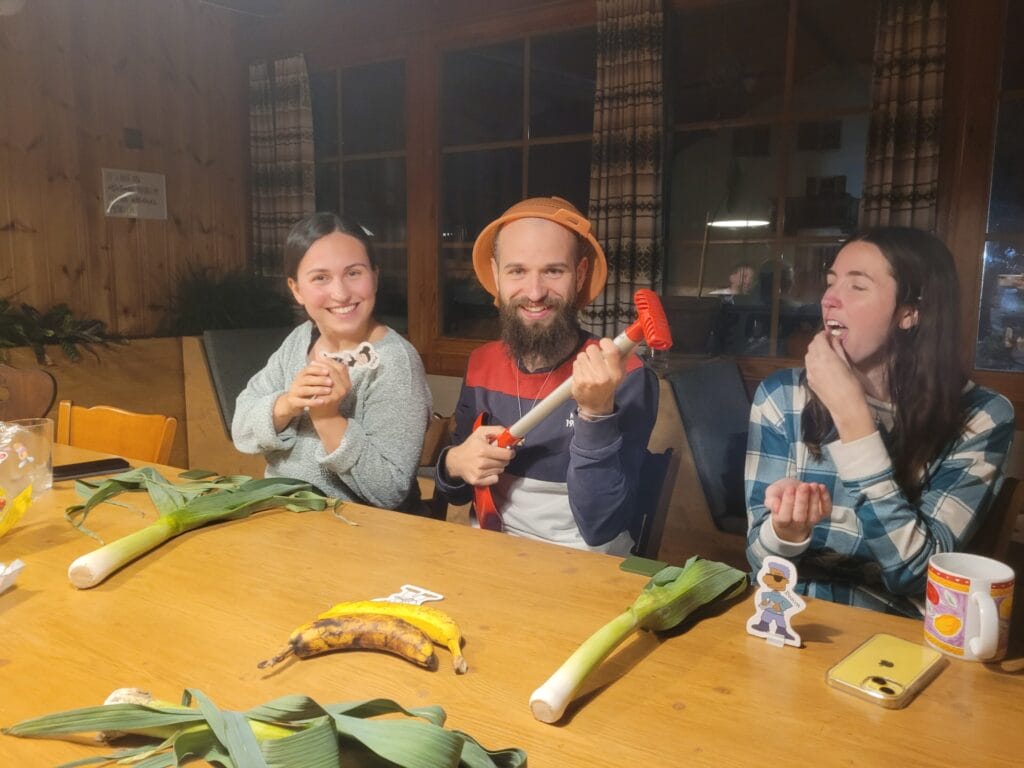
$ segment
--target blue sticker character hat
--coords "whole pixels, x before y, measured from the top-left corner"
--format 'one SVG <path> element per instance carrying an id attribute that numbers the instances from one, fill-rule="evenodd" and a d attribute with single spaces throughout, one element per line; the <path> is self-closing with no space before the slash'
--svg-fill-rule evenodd
<path id="1" fill-rule="evenodd" d="M 776 562 L 772 562 L 769 566 L 769 571 L 774 571 L 778 573 L 788 580 L 790 577 L 791 573 L 788 567 L 782 564 Z"/>

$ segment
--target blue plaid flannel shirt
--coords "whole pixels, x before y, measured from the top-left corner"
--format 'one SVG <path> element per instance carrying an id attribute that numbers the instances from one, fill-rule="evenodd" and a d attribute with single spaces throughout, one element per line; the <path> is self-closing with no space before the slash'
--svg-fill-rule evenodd
<path id="1" fill-rule="evenodd" d="M 752 404 L 745 468 L 745 488 L 748 518 L 747 557 L 756 573 L 767 554 L 791 559 L 799 570 L 798 592 L 814 597 L 914 617 L 921 617 L 929 556 L 937 552 L 961 550 L 981 524 L 1002 482 L 1014 429 L 1014 410 L 1007 398 L 972 383 L 963 392 L 967 416 L 963 434 L 927 468 L 928 479 L 917 503 L 910 503 L 896 483 L 886 442 L 891 422 L 891 407 L 870 400 L 880 431 L 843 445 L 835 436 L 823 445 L 821 459 L 815 460 L 801 439 L 801 414 L 810 392 L 801 382 L 802 368 L 775 372 L 760 384 Z M 775 534 L 764 500 L 766 487 L 785 476 L 826 485 L 832 497 L 832 515 L 815 526 L 807 542 L 784 542 Z"/>

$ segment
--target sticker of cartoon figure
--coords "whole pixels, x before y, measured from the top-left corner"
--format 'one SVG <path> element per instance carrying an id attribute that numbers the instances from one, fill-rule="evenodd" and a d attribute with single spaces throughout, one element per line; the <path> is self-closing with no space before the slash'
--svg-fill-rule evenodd
<path id="1" fill-rule="evenodd" d="M 800 636 L 792 629 L 791 622 L 793 615 L 805 609 L 806 605 L 802 598 L 789 587 L 797 582 L 797 572 L 793 563 L 782 558 L 771 556 L 765 558 L 757 576 L 759 588 L 755 593 L 754 600 L 756 611 L 747 623 L 747 631 L 752 635 L 766 639 L 768 643 L 777 646 L 790 645 L 796 647 L 802 646 Z"/>

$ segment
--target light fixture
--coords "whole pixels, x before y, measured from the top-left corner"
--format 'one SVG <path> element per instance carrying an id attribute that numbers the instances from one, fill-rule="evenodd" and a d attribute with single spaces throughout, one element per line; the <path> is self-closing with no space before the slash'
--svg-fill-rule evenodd
<path id="1" fill-rule="evenodd" d="M 705 219 L 704 235 L 701 247 L 698 276 L 697 297 L 703 296 L 705 263 L 709 240 L 710 228 L 731 229 L 750 229 L 770 226 L 771 221 L 760 219 L 717 219 L 713 220 L 709 212 Z"/>
<path id="2" fill-rule="evenodd" d="M 769 226 L 770 222 L 766 220 L 754 219 L 726 219 L 724 220 L 717 220 L 708 222 L 707 226 L 711 227 L 735 229 L 752 228 Z"/>

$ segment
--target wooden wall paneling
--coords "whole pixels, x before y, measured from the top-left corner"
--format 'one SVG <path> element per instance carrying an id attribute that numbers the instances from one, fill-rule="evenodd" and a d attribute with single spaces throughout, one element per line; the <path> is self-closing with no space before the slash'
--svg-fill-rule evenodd
<path id="1" fill-rule="evenodd" d="M 214 220 L 218 233 L 218 263 L 225 272 L 244 268 L 247 264 L 248 202 L 247 188 L 248 174 L 248 85 L 247 64 L 241 61 L 237 53 L 235 30 L 222 21 L 223 34 L 232 40 L 232 46 L 217 46 L 211 50 L 210 67 L 223 75 L 211 83 L 211 113 L 218 121 L 222 110 L 239 116 L 237 131 L 215 130 L 216 150 L 208 171 L 222 182 L 221 193 L 214 198 Z"/>
<path id="2" fill-rule="evenodd" d="M 92 308 L 81 238 L 82 231 L 77 143 L 71 55 L 72 26 L 70 16 L 49 4 L 41 9 L 44 35 L 42 47 L 49 53 L 39 64 L 43 77 L 42 108 L 45 130 L 45 161 L 43 183 L 43 211 L 42 241 L 49 264 L 49 278 L 53 296 L 80 296 L 82 312 L 91 314 Z"/>
<path id="3" fill-rule="evenodd" d="M 16 295 L 16 301 L 29 303 L 45 309 L 52 303 L 46 252 L 40 234 L 43 228 L 43 183 L 45 144 L 44 113 L 39 104 L 44 84 L 31 54 L 39 39 L 43 39 L 43 20 L 37 15 L 28 13 L 27 9 L 14 16 L 2 18 L 2 22 L 10 44 L 8 60 L 0 73 L 10 94 L 11 108 L 2 118 L 9 128 L 9 159 L 11 176 L 6 182 L 9 211 L 9 220 L 2 225 L 10 238 L 11 268 L 8 274 L 0 276 L 3 296 Z"/>
<path id="4" fill-rule="evenodd" d="M 122 138 L 124 127 L 137 127 L 140 110 L 136 98 L 141 62 L 141 52 L 134 38 L 141 21 L 139 4 L 121 2 L 116 14 L 92 15 L 89 23 L 97 25 L 98 35 L 103 42 L 103 59 L 102 74 L 106 83 L 103 93 L 104 107 L 101 112 L 103 143 L 101 167 L 148 172 L 154 170 L 139 158 L 138 152 L 125 148 Z M 120 332 L 133 336 L 144 336 L 151 332 L 144 309 L 146 292 L 145 254 L 142 247 L 141 219 L 107 217 L 107 228 L 110 235 L 113 276 L 117 306 L 116 321 Z"/>
<path id="5" fill-rule="evenodd" d="M 233 35 L 237 16 L 191 0 L 35 0 L 13 17 L 0 17 L 0 99 L 3 104 L 0 157 L 0 296 L 18 292 L 18 298 L 43 309 L 66 301 L 76 314 L 100 318 L 114 331 L 132 335 L 152 334 L 161 325 L 172 272 L 195 251 L 216 268 L 244 261 L 246 244 L 244 147 L 236 146 L 244 133 L 244 85 L 236 75 L 241 66 Z M 100 189 L 101 167 L 134 169 L 165 174 L 168 186 L 170 222 L 105 218 Z M 143 129 L 144 149 L 126 149 L 122 136 L 124 127 Z"/>
<path id="6" fill-rule="evenodd" d="M 104 156 L 105 139 L 102 124 L 103 96 L 106 86 L 103 69 L 96 64 L 102 60 L 103 43 L 100 30 L 91 21 L 83 4 L 73 4 L 68 10 L 74 32 L 70 37 L 76 127 L 75 125 L 81 227 L 79 243 L 88 283 L 88 310 L 78 310 L 83 314 L 102 321 L 111 329 L 116 328 L 117 311 L 108 232 L 102 189 L 101 160 Z M 69 302 L 77 311 L 79 304 Z"/>
<path id="7" fill-rule="evenodd" d="M 187 132 L 185 126 L 188 104 L 186 85 L 178 62 L 189 55 L 190 39 L 185 29 L 184 10 L 179 6 L 173 9 L 168 8 L 161 27 L 153 25 L 153 38 L 158 51 L 160 70 L 160 133 L 162 144 L 162 164 L 166 171 L 168 214 L 165 231 L 167 261 L 163 278 L 167 287 L 163 303 L 173 302 L 179 280 L 184 274 L 190 261 L 192 244 L 190 204 L 190 165 L 185 147 Z"/>

